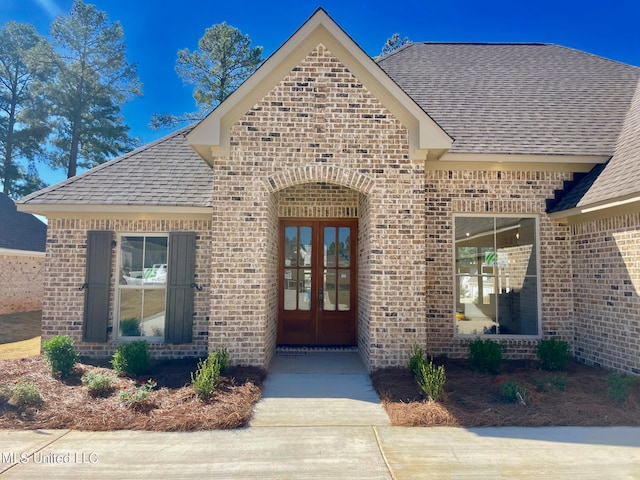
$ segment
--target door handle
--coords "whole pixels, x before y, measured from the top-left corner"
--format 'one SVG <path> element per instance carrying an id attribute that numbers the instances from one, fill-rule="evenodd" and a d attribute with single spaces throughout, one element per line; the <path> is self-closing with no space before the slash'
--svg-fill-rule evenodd
<path id="1" fill-rule="evenodd" d="M 321 305 L 323 301 L 323 290 L 324 289 L 320 288 L 318 290 L 318 298 Z"/>

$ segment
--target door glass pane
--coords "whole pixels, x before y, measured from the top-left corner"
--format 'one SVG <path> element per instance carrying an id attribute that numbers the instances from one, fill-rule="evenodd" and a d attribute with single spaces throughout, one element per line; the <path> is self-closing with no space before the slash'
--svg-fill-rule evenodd
<path id="1" fill-rule="evenodd" d="M 336 309 L 336 271 L 332 269 L 326 269 L 324 275 L 324 285 L 323 289 L 324 297 L 324 302 L 323 309 L 328 311 L 332 311 Z"/>
<path id="2" fill-rule="evenodd" d="M 297 280 L 297 269 L 284 269 L 284 278 L 283 282 L 284 288 L 284 300 L 283 298 L 284 309 L 289 311 L 296 310 L 297 306 L 297 301 L 296 303 L 298 289 Z"/>
<path id="3" fill-rule="evenodd" d="M 338 251 L 339 265 L 341 267 L 348 267 L 350 264 L 350 227 L 340 227 L 339 230 L 339 253 Z"/>
<path id="4" fill-rule="evenodd" d="M 284 252 L 284 256 L 285 266 L 297 266 L 297 252 L 298 244 L 297 227 L 286 227 L 285 230 Z"/>
<path id="5" fill-rule="evenodd" d="M 141 332 L 143 336 L 164 336 L 165 314 L 165 288 L 159 289 L 148 289 L 144 291 L 143 313 L 144 317 L 141 323 Z"/>
<path id="6" fill-rule="evenodd" d="M 350 311 L 350 270 L 339 270 L 338 293 L 338 310 L 343 311 Z"/>
<path id="7" fill-rule="evenodd" d="M 336 263 L 336 227 L 324 227 L 324 241 L 325 263 L 325 267 L 335 267 Z"/>
<path id="8" fill-rule="evenodd" d="M 302 273 L 302 277 L 299 281 L 298 300 L 298 310 L 310 310 L 311 306 L 311 270 L 305 270 L 300 270 Z"/>
<path id="9" fill-rule="evenodd" d="M 140 325 L 142 317 L 142 299 L 143 289 L 121 289 L 120 294 L 119 331 L 119 336 L 141 336 L 141 330 Z"/>
<path id="10" fill-rule="evenodd" d="M 311 266 L 311 257 L 312 253 L 311 240 L 312 237 L 311 232 L 311 227 L 300 227 L 299 232 L 300 237 L 299 248 L 299 266 Z"/>

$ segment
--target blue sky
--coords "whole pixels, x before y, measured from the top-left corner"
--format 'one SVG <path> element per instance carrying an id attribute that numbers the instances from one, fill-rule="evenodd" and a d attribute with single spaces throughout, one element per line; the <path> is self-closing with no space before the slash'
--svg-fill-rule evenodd
<path id="1" fill-rule="evenodd" d="M 538 1 L 404 0 L 395 1 L 327 0 L 320 2 L 301 0 L 242 1 L 198 0 L 85 0 L 108 13 L 110 21 L 120 21 L 124 28 L 129 60 L 138 64 L 138 74 L 143 84 L 144 96 L 125 106 L 123 112 L 132 134 L 145 143 L 155 140 L 168 132 L 150 130 L 147 125 L 152 112 L 164 112 L 178 114 L 195 110 L 191 86 L 184 86 L 174 70 L 177 49 L 195 49 L 206 28 L 224 21 L 249 35 L 253 44 L 263 46 L 265 58 L 276 50 L 320 5 L 371 56 L 378 55 L 387 38 L 396 32 L 413 41 L 456 42 L 538 42 L 559 44 L 640 67 L 640 0 L 581 1 L 545 0 Z M 74 0 L 0 0 L 0 25 L 10 20 L 33 23 L 41 34 L 48 35 L 49 25 L 55 16 L 69 11 Z M 43 171 L 41 173 L 49 184 L 65 179 L 62 172 Z"/>

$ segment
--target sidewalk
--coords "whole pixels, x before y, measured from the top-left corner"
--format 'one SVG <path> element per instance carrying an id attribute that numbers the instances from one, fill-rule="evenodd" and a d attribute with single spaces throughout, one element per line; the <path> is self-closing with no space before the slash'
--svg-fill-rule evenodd
<path id="1" fill-rule="evenodd" d="M 391 427 L 357 356 L 339 353 L 319 357 L 315 354 L 299 358 L 283 356 L 274 358 L 264 393 L 249 427 L 237 430 L 166 433 L 136 431 L 82 432 L 65 430 L 19 431 L 0 430 L 0 477 L 10 479 L 56 478 L 75 479 L 98 478 L 156 479 L 209 478 L 232 479 L 502 479 L 640 479 L 640 428 L 622 427 L 485 428 L 477 429 Z"/>

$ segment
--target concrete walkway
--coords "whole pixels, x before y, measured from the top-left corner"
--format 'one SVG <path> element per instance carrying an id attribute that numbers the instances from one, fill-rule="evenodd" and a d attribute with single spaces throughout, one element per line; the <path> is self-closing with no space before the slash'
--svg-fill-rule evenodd
<path id="1" fill-rule="evenodd" d="M 480 429 L 391 427 L 372 391 L 368 378 L 356 356 L 341 353 L 317 357 L 315 353 L 301 358 L 278 356 L 272 364 L 264 398 L 258 405 L 250 427 L 231 431 L 206 431 L 190 433 L 167 433 L 132 431 L 100 432 L 81 432 L 65 430 L 20 431 L 0 430 L 0 477 L 10 479 L 57 478 L 74 479 L 100 478 L 155 479 L 209 478 L 230 479 L 515 479 L 640 479 L 640 428 L 621 427 L 611 428 L 486 428 Z"/>

